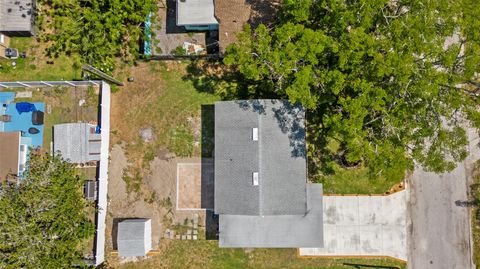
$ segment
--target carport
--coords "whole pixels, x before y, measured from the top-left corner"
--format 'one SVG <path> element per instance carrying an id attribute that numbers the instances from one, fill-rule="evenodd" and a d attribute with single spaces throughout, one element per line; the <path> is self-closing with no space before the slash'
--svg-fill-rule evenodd
<path id="1" fill-rule="evenodd" d="M 376 257 L 387 256 L 407 261 L 406 226 L 406 191 L 401 191 L 391 195 L 365 196 L 323 196 L 324 242 L 324 248 L 300 248 L 299 251 L 300 256 L 372 256 Z"/>

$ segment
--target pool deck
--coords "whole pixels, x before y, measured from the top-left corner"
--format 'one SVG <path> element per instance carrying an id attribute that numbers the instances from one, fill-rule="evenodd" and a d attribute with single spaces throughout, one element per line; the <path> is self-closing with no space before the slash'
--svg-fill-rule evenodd
<path id="1" fill-rule="evenodd" d="M 22 137 L 29 138 L 22 141 L 26 141 L 31 140 L 31 142 L 28 146 L 35 148 L 42 147 L 43 143 L 43 137 L 44 125 L 32 125 L 32 112 L 24 112 L 20 114 L 17 110 L 15 105 L 14 100 L 15 93 L 11 92 L 0 92 L 0 115 L 11 115 L 11 122 L 1 122 L 0 127 L 0 131 L 3 132 L 22 131 Z M 44 112 L 44 103 L 40 103 L 34 103 L 36 110 Z M 27 129 L 33 127 L 39 130 L 39 133 L 35 134 L 30 134 Z"/>

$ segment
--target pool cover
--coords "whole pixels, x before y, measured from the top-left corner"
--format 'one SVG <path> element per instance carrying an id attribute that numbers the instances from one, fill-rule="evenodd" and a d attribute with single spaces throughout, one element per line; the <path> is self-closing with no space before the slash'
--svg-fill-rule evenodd
<path id="1" fill-rule="evenodd" d="M 20 103 L 16 103 L 16 108 L 19 114 L 21 114 L 27 112 L 31 112 L 36 111 L 36 108 L 34 104 L 26 102 L 18 102 Z"/>

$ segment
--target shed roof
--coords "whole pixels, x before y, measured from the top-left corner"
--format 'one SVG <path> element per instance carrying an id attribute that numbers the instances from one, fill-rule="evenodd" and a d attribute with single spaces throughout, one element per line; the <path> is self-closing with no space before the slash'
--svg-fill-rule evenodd
<path id="1" fill-rule="evenodd" d="M 118 228 L 117 241 L 118 251 L 119 255 L 124 257 L 145 256 L 151 249 L 151 219 L 128 219 L 122 221 L 118 223 Z"/>
<path id="2" fill-rule="evenodd" d="M 91 161 L 98 161 L 100 158 L 101 135 L 95 133 L 95 126 L 87 123 L 68 123 L 66 124 L 62 124 L 54 125 L 54 152 L 60 152 L 63 158 L 72 163 L 85 163 Z"/>
<path id="3" fill-rule="evenodd" d="M 20 132 L 0 132 L 0 181 L 4 181 L 9 174 L 18 174 L 19 162 L 20 137 Z"/>
<path id="4" fill-rule="evenodd" d="M 218 214 L 243 215 L 304 215 L 306 211 L 306 152 L 304 119 L 305 115 L 303 107 L 295 105 L 285 100 L 249 100 L 239 101 L 216 102 L 215 107 L 215 211 Z M 252 176 L 253 172 L 258 172 L 259 186 L 252 185 Z M 252 141 L 252 128 L 258 128 L 258 141 Z"/>
<path id="5" fill-rule="evenodd" d="M 34 14 L 34 0 L 0 0 L 0 32 L 27 32 L 33 34 L 34 30 L 33 18 Z"/>
<path id="6" fill-rule="evenodd" d="M 323 247 L 322 193 L 322 184 L 307 184 L 307 205 L 308 207 L 306 215 L 287 215 L 265 216 L 225 215 L 220 215 L 219 226 L 219 247 L 252 247 L 257 248 L 261 247 L 270 248 L 287 248 L 310 247 Z"/>
<path id="7" fill-rule="evenodd" d="M 202 25 L 219 24 L 215 17 L 215 13 L 214 0 L 177 0 L 177 26 L 194 25 Z"/>

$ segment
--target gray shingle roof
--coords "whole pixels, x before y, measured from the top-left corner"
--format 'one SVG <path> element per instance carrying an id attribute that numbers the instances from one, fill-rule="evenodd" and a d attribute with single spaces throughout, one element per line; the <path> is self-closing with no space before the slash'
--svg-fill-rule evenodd
<path id="1" fill-rule="evenodd" d="M 120 222 L 118 224 L 117 243 L 119 256 L 128 257 L 141 256 L 145 256 L 151 249 L 151 219 L 128 219 Z"/>
<path id="2" fill-rule="evenodd" d="M 270 248 L 274 248 L 323 247 L 322 192 L 322 184 L 307 184 L 307 200 L 308 209 L 306 215 L 287 215 L 265 216 L 227 215 L 220 215 L 219 224 L 219 247 L 252 247 L 257 248 L 261 247 Z"/>
<path id="3" fill-rule="evenodd" d="M 34 12 L 34 4 L 35 4 L 33 0 L 0 0 L 0 31 L 5 32 L 25 32 L 33 34 L 34 30 L 33 18 Z"/>
<path id="4" fill-rule="evenodd" d="M 66 124 L 62 124 L 54 125 L 54 152 L 60 152 L 64 159 L 72 163 L 85 163 L 91 161 L 98 161 L 100 158 L 100 134 L 96 134 L 91 131 L 95 131 L 95 126 L 87 123 L 68 123 Z"/>
<path id="5" fill-rule="evenodd" d="M 285 100 L 248 100 L 240 101 L 216 102 L 215 107 L 215 212 L 219 214 L 242 215 L 304 215 L 306 211 L 306 154 L 304 121 L 305 115 L 304 109 Z M 252 185 L 252 172 L 259 172 L 259 186 Z M 258 128 L 259 136 L 258 141 L 252 141 L 252 128 Z"/>

